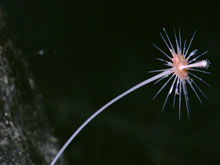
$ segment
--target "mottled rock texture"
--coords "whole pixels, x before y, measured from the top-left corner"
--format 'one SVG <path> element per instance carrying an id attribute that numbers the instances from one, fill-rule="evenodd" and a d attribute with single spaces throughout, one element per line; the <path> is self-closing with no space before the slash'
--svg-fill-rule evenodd
<path id="1" fill-rule="evenodd" d="M 41 102 L 41 96 L 33 80 L 27 64 L 19 51 L 14 45 L 7 27 L 4 16 L 1 9 L 0 12 L 0 164 L 21 164 L 23 165 L 28 164 L 45 165 L 50 163 L 50 162 L 57 152 L 58 147 L 51 132 L 46 119 L 44 109 Z M 56 164 L 65 164 L 63 158 Z"/>

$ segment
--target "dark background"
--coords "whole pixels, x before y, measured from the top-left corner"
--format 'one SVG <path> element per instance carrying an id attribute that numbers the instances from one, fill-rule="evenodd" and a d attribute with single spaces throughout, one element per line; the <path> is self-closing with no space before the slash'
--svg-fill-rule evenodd
<path id="1" fill-rule="evenodd" d="M 70 164 L 84 165 L 143 164 L 161 165 L 168 164 L 217 164 L 220 160 L 219 154 L 220 142 L 220 125 L 219 96 L 220 92 L 219 65 L 220 26 L 219 21 L 220 12 L 217 4 L 212 4 L 208 2 L 162 1 L 117 1 L 43 0 L 33 1 L 27 0 L 11 1 L 1 0 L 0 4 L 7 14 L 9 25 L 17 45 L 21 50 L 24 58 L 28 60 L 30 69 L 39 88 L 43 95 L 46 112 L 52 129 L 60 145 L 64 143 L 79 125 L 94 112 L 112 98 L 141 81 L 154 75 L 147 72 L 151 70 L 164 68 L 161 62 L 156 60 L 156 57 L 165 57 L 151 45 L 151 41 L 160 46 L 163 50 L 167 50 L 158 33 L 165 27 L 172 38 L 173 36 L 173 27 L 181 28 L 183 38 L 189 40 L 195 29 L 197 33 L 192 45 L 193 49 L 198 48 L 200 53 L 209 50 L 208 54 L 202 58 L 210 59 L 211 64 L 209 70 L 213 75 L 197 74 L 211 84 L 213 88 L 209 88 L 199 81 L 198 84 L 206 94 L 208 99 L 203 99 L 204 106 L 200 105 L 192 90 L 189 90 L 191 111 L 192 109 L 191 121 L 188 121 L 184 101 L 182 108 L 182 122 L 178 120 L 178 108 L 172 109 L 172 97 L 168 101 L 165 112 L 161 113 L 161 108 L 168 90 L 163 91 L 154 102 L 152 98 L 163 83 L 156 85 L 150 84 L 127 96 L 100 115 L 82 131 L 63 154 Z M 40 50 L 44 52 L 43 56 L 38 55 Z"/>

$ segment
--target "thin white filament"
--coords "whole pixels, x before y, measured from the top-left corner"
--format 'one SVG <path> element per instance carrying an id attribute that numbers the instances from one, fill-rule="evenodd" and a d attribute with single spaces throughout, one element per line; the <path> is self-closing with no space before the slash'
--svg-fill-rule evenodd
<path id="1" fill-rule="evenodd" d="M 167 42 L 161 32 L 160 35 L 164 42 L 167 47 L 172 54 L 172 51 L 174 51 L 168 44 Z"/>
<path id="2" fill-rule="evenodd" d="M 202 70 L 189 68 L 189 70 L 190 70 L 203 73 L 208 74 L 212 74 L 210 72 L 204 71 Z"/>
<path id="3" fill-rule="evenodd" d="M 190 48 L 192 42 L 196 33 L 196 30 L 193 34 L 187 49 L 184 55 L 187 56 L 187 54 Z"/>
<path id="4" fill-rule="evenodd" d="M 181 32 L 179 28 L 179 43 L 180 53 L 182 53 L 181 38 Z M 184 54 L 184 53 L 183 52 L 183 54 Z"/>
<path id="5" fill-rule="evenodd" d="M 156 98 L 159 93 L 160 95 L 160 93 L 165 87 L 173 77 L 174 75 L 173 73 L 172 75 L 164 84 L 155 95 L 153 98 L 154 100 Z"/>
<path id="6" fill-rule="evenodd" d="M 176 86 L 174 93 L 173 105 L 173 109 L 175 107 L 176 97 L 176 96 L 178 93 L 179 83 L 180 79 L 178 77 L 177 81 Z"/>
<path id="7" fill-rule="evenodd" d="M 187 72 L 194 77 L 199 80 L 205 84 L 209 87 L 210 87 L 212 86 L 201 78 L 190 72 Z"/>
<path id="8" fill-rule="evenodd" d="M 177 54 L 179 54 L 180 50 L 180 48 L 176 34 L 176 31 L 174 27 L 174 36 L 176 43 L 177 50 Z"/>
<path id="9" fill-rule="evenodd" d="M 54 165 L 58 159 L 64 151 L 73 140 L 81 131 L 85 126 L 103 111 L 108 107 L 125 96 L 134 91 L 145 85 L 162 77 L 166 75 L 168 75 L 172 73 L 172 70 L 167 70 L 150 78 L 146 80 L 145 80 L 129 89 L 116 97 L 107 103 L 99 109 L 86 120 L 72 135 L 66 142 L 63 146 L 59 151 L 53 160 L 50 164 L 50 165 Z"/>
<path id="10" fill-rule="evenodd" d="M 186 39 L 184 42 L 183 49 L 182 55 L 183 54 L 185 56 L 186 42 Z"/>
<path id="11" fill-rule="evenodd" d="M 162 108 L 162 112 L 163 112 L 167 101 L 169 97 L 173 90 L 173 88 L 177 79 L 177 75 L 174 79 L 172 84 L 167 95 Z"/>
<path id="12" fill-rule="evenodd" d="M 192 51 L 186 59 L 188 62 L 190 58 L 191 57 L 193 56 L 197 53 L 198 49 L 197 49 L 196 49 Z"/>
<path id="13" fill-rule="evenodd" d="M 195 61 L 202 56 L 208 53 L 208 51 L 206 51 L 201 54 L 197 56 L 188 62 L 188 64 L 189 64 Z M 188 60 L 188 59 L 187 58 L 187 60 Z"/>
<path id="14" fill-rule="evenodd" d="M 189 80 L 187 80 L 187 81 L 191 88 L 194 92 L 196 96 L 201 104 L 202 105 L 203 105 L 202 101 L 197 92 L 193 86 L 191 81 Z"/>
<path id="15" fill-rule="evenodd" d="M 152 44 L 153 46 L 163 54 L 169 59 L 171 60 L 171 57 L 168 55 L 156 45 L 153 43 Z"/>
<path id="16" fill-rule="evenodd" d="M 203 96 L 206 100 L 207 99 L 206 95 L 204 93 L 196 83 L 192 78 L 191 81 L 197 88 Z"/>
<path id="17" fill-rule="evenodd" d="M 161 58 L 155 58 L 160 61 L 165 62 L 165 64 L 171 63 L 170 62 Z"/>
<path id="18" fill-rule="evenodd" d="M 190 119 L 190 113 L 189 100 L 187 89 L 186 85 L 186 81 L 184 80 L 182 84 L 183 88 L 183 92 L 184 94 L 186 107 L 187 111 L 188 119 Z"/>
<path id="19" fill-rule="evenodd" d="M 176 52 L 175 51 L 175 50 L 171 41 L 167 33 L 165 28 L 163 28 L 163 30 L 167 38 L 170 45 L 172 49 L 172 51 Z"/>
<path id="20" fill-rule="evenodd" d="M 181 86 L 182 88 L 182 81 L 180 79 L 179 90 L 179 122 L 181 119 L 181 100 L 182 90 Z"/>

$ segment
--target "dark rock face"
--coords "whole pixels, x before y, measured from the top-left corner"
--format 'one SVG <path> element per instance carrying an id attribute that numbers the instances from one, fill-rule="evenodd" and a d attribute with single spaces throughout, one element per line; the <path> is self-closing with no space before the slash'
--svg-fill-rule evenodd
<path id="1" fill-rule="evenodd" d="M 19 51 L 14 47 L 3 16 L 2 11 L 0 11 L 0 164 L 37 164 L 41 165 L 45 164 L 49 164 L 54 157 L 58 150 L 55 140 L 50 131 L 41 101 L 41 96 L 35 85 L 26 63 L 22 58 Z M 56 164 L 65 164 L 62 159 Z"/>

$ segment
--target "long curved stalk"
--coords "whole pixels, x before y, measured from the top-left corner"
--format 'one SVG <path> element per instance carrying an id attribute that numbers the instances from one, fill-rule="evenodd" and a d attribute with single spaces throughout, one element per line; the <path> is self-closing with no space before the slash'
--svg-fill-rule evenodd
<path id="1" fill-rule="evenodd" d="M 167 70 L 160 73 L 148 79 L 143 81 L 138 84 L 127 90 L 110 101 L 103 106 L 99 109 L 86 120 L 72 135 L 66 142 L 59 151 L 53 160 L 50 164 L 50 165 L 54 165 L 58 159 L 64 151 L 73 140 L 81 131 L 83 128 L 97 116 L 102 112 L 108 107 L 114 103 L 119 100 L 123 97 L 136 90 L 145 85 L 162 77 L 167 76 L 172 72 L 171 70 Z"/>

